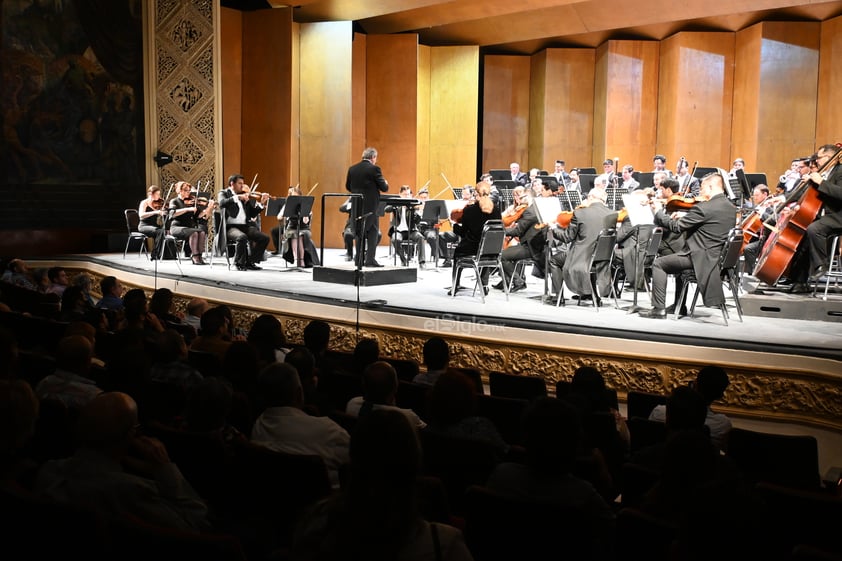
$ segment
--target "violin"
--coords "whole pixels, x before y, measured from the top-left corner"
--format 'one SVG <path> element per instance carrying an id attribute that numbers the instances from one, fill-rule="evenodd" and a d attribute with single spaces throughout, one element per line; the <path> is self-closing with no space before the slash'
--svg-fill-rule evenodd
<path id="1" fill-rule="evenodd" d="M 687 197 L 680 195 L 672 195 L 667 200 L 665 206 L 666 213 L 671 213 L 681 211 L 686 211 L 692 208 L 696 203 L 708 201 L 708 199 L 700 196 L 694 197 Z"/>
<path id="2" fill-rule="evenodd" d="M 164 207 L 165 202 L 163 198 L 153 199 L 149 204 L 149 206 L 158 211 L 162 210 Z"/>
<path id="3" fill-rule="evenodd" d="M 456 208 L 451 211 L 450 216 L 450 220 L 454 223 L 460 223 L 463 217 L 464 208 Z"/>
<path id="4" fill-rule="evenodd" d="M 510 227 L 519 220 L 528 206 L 527 204 L 521 203 L 515 207 L 511 213 L 502 217 L 503 223 L 506 228 Z"/>

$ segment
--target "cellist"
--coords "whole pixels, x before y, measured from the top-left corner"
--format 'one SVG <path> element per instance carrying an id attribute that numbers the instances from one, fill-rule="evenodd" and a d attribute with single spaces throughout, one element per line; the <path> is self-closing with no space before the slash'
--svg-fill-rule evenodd
<path id="1" fill-rule="evenodd" d="M 775 212 L 776 204 L 786 199 L 782 197 L 771 197 L 768 186 L 759 183 L 752 191 L 752 206 L 751 213 L 743 222 L 743 227 L 745 231 L 748 221 L 759 221 L 760 229 L 756 234 L 756 238 L 746 244 L 743 249 L 745 271 L 749 273 L 753 272 L 756 262 L 770 231 L 766 225 L 773 225 L 775 220 Z"/>
<path id="2" fill-rule="evenodd" d="M 809 241 L 810 259 L 810 271 L 809 282 L 815 282 L 822 278 L 827 272 L 829 267 L 828 256 L 828 240 L 831 236 L 842 234 L 842 166 L 839 161 L 842 149 L 832 144 L 825 144 L 818 149 L 816 163 L 819 169 L 828 164 L 832 166 L 821 174 L 816 171 L 810 172 L 809 178 L 813 185 L 818 191 L 823 202 L 824 214 L 807 227 L 806 234 Z"/>

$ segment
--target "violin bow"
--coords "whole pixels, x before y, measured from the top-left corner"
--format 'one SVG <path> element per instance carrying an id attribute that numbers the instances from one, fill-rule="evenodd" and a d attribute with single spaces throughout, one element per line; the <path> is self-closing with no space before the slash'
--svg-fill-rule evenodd
<path id="1" fill-rule="evenodd" d="M 319 183 L 317 181 L 313 186 L 308 192 L 306 196 L 310 196 L 314 190 L 315 190 Z"/>
<path id="2" fill-rule="evenodd" d="M 453 187 L 445 175 L 444 172 L 440 172 L 442 177 L 443 177 L 449 189 L 450 188 L 451 189 L 453 196 L 454 194 L 454 199 L 457 198 L 454 191 L 453 192 Z"/>
<path id="3" fill-rule="evenodd" d="M 446 191 L 449 189 L 451 189 L 453 188 L 448 185 L 433 197 L 430 198 L 435 199 L 436 199 Z"/>

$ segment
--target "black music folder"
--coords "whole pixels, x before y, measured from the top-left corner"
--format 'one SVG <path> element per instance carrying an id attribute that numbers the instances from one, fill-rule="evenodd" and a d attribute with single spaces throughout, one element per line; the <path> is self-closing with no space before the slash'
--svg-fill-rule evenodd
<path id="1" fill-rule="evenodd" d="M 299 218 L 307 216 L 311 213 L 315 197 L 311 196 L 288 196 L 284 207 L 283 218 L 290 218 L 297 217 Z"/>

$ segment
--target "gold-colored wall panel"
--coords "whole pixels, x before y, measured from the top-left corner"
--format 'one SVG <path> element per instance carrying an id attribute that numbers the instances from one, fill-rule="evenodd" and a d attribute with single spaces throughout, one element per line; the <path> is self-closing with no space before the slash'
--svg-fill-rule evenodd
<path id="1" fill-rule="evenodd" d="M 596 90 L 594 112 L 594 142 L 593 163 L 601 173 L 601 161 L 606 158 L 619 158 L 621 166 L 630 162 L 637 169 L 648 169 L 646 164 L 651 161 L 656 144 L 659 61 L 659 43 L 651 41 L 609 41 L 596 50 Z"/>
<path id="2" fill-rule="evenodd" d="M 430 179 L 430 195 L 435 197 L 446 185 L 442 172 L 453 186 L 476 183 L 478 127 L 479 79 L 479 48 L 474 46 L 432 47 L 430 54 L 430 77 L 429 100 L 430 114 L 429 135 L 418 148 L 419 153 L 429 153 L 429 162 L 423 168 L 419 165 L 419 185 Z"/>
<path id="3" fill-rule="evenodd" d="M 660 68 L 659 75 L 657 152 L 668 157 L 668 168 L 673 169 L 683 155 L 691 167 L 695 161 L 701 166 L 728 166 L 730 155 L 733 88 L 734 80 L 735 38 L 734 33 L 710 32 L 686 32 L 676 34 L 660 43 Z M 641 170 L 648 171 L 652 169 L 651 156 L 641 163 Z"/>
<path id="4" fill-rule="evenodd" d="M 553 168 L 544 157 L 545 152 L 546 130 L 545 126 L 547 106 L 547 97 L 552 94 L 547 91 L 546 83 L 547 83 L 546 67 L 547 51 L 542 51 L 530 57 L 530 88 L 529 111 L 528 146 L 528 160 L 521 165 L 527 168 L 535 167 L 551 172 Z"/>
<path id="5" fill-rule="evenodd" d="M 366 116 L 367 112 L 366 97 L 366 79 L 367 73 L 366 69 L 367 35 L 355 33 L 353 37 L 352 50 L 352 140 L 351 153 L 347 155 L 349 165 L 357 162 L 366 146 Z M 342 188 L 344 189 L 344 182 Z"/>
<path id="6" fill-rule="evenodd" d="M 842 16 L 821 23 L 820 69 L 819 69 L 816 138 L 816 145 L 842 142 L 842 106 L 839 102 L 839 97 L 842 90 L 842 74 L 838 70 L 842 60 Z"/>
<path id="7" fill-rule="evenodd" d="M 232 172 L 225 173 L 225 170 L 241 170 L 242 122 L 242 12 L 226 8 L 220 8 L 220 50 L 221 70 L 220 74 L 222 118 L 222 145 L 223 157 L 221 165 L 223 178 L 221 184 L 216 186 L 216 191 L 222 188 L 224 183 Z"/>
<path id="8" fill-rule="evenodd" d="M 431 131 L 433 116 L 431 93 L 431 47 L 418 45 L 418 54 L 416 91 L 417 101 L 417 126 L 416 130 L 417 138 L 416 166 L 417 174 L 414 181 L 411 185 L 414 196 L 429 178 L 432 186 L 432 179 L 429 175 L 431 142 Z"/>
<path id="9" fill-rule="evenodd" d="M 595 49 L 547 49 L 544 61 L 544 87 L 542 116 L 540 133 L 543 137 L 542 152 L 536 155 L 536 167 L 552 172 L 555 159 L 565 160 L 568 170 L 575 166 L 585 166 L 593 156 Z M 530 158 L 534 157 L 530 146 Z"/>
<path id="10" fill-rule="evenodd" d="M 762 37 L 762 25 L 757 24 L 736 33 L 735 60 L 735 73 L 733 97 L 733 114 L 731 126 L 731 150 L 729 158 L 719 165 L 728 170 L 734 158 L 741 157 L 745 159 L 747 169 L 754 170 L 754 161 L 758 148 L 757 132 L 759 127 L 760 81 L 760 68 L 763 38 Z"/>
<path id="11" fill-rule="evenodd" d="M 315 197 L 313 231 L 314 243 L 320 244 L 320 223 L 324 221 L 325 247 L 343 247 L 342 232 L 348 215 L 338 212 L 338 207 L 344 202 L 343 198 L 326 198 L 325 203 L 325 215 L 321 216 L 321 194 L 326 193 L 345 193 L 346 161 L 338 155 L 350 154 L 352 139 L 352 35 L 350 21 L 300 24 L 300 70 L 302 78 L 299 85 L 300 111 L 299 149 L 300 153 L 300 182 L 305 195 L 316 182 L 318 186 L 310 195 Z"/>
<path id="12" fill-rule="evenodd" d="M 518 162 L 523 170 L 528 169 L 528 138 L 530 83 L 530 58 L 519 56 L 493 56 L 484 56 L 483 104 L 482 127 L 482 171 L 507 168 L 511 162 Z"/>

